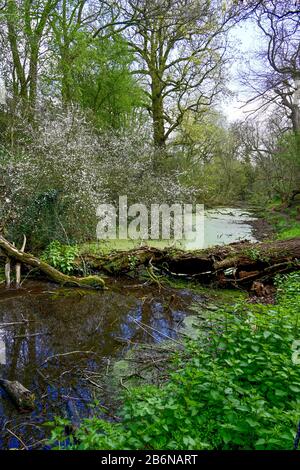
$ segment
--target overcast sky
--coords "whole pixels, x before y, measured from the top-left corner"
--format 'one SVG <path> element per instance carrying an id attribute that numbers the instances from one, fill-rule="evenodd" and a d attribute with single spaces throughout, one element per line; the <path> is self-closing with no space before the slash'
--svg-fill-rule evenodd
<path id="1" fill-rule="evenodd" d="M 262 39 L 261 31 L 259 29 L 254 23 L 253 21 L 248 21 L 233 28 L 230 33 L 230 38 L 237 50 L 237 56 L 230 69 L 230 73 L 231 75 L 229 85 L 230 90 L 235 93 L 235 97 L 229 98 L 222 104 L 222 109 L 229 121 L 234 121 L 247 115 L 244 111 L 254 109 L 254 104 L 248 106 L 244 109 L 239 109 L 242 105 L 251 95 L 240 82 L 238 76 L 241 71 L 247 69 L 247 62 L 250 61 L 251 66 L 257 66 L 257 61 L 255 64 L 254 53 L 259 49 L 259 44 Z"/>

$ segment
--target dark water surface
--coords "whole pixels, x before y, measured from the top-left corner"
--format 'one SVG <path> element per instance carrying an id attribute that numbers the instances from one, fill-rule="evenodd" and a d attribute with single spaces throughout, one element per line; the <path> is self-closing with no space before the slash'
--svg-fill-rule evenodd
<path id="1" fill-rule="evenodd" d="M 96 384 L 100 385 L 96 374 L 107 369 L 113 359 L 122 357 L 128 349 L 139 343 L 154 344 L 166 339 L 166 335 L 175 339 L 180 324 L 187 313 L 189 305 L 196 295 L 187 290 L 163 289 L 160 293 L 156 286 L 136 286 L 127 281 L 117 281 L 107 291 L 101 292 L 58 289 L 54 284 L 30 281 L 26 284 L 25 288 L 18 291 L 0 288 L 0 377 L 10 380 L 17 380 L 36 394 L 36 407 L 32 413 L 19 413 L 0 386 L 0 448 L 43 448 L 46 429 L 42 424 L 46 421 L 51 421 L 55 415 L 69 416 L 70 403 L 80 417 L 90 416 L 91 409 L 88 405 L 95 397 Z M 150 325 L 153 329 L 147 329 L 144 325 Z"/>

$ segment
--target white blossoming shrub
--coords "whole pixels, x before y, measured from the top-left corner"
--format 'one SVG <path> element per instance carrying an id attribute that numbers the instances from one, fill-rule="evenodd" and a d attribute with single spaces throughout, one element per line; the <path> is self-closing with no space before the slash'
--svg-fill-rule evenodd
<path id="1" fill-rule="evenodd" d="M 148 206 L 152 203 L 173 203 L 191 199 L 192 191 L 188 190 L 181 185 L 180 180 L 181 173 L 170 165 L 172 156 L 166 157 L 165 163 L 162 159 L 158 170 L 154 170 L 154 163 L 155 155 L 149 132 L 138 130 L 133 130 L 129 133 L 106 133 L 99 138 L 99 159 L 101 163 L 102 170 L 105 177 L 103 182 L 106 194 L 108 195 L 110 201 L 117 204 L 119 195 L 127 195 L 128 199 L 128 204 L 142 203 Z"/>
<path id="2" fill-rule="evenodd" d="M 84 118 L 74 111 L 57 115 L 45 114 L 35 126 L 27 126 L 17 133 L 23 137 L 18 139 L 18 147 L 8 165 L 11 166 L 9 182 L 6 178 L 6 191 L 11 192 L 13 196 L 12 206 L 16 212 L 12 222 L 12 237 L 26 233 L 31 244 L 40 248 L 55 238 L 67 242 L 84 239 L 88 237 L 92 238 L 95 224 L 95 212 L 99 195 L 106 199 L 102 192 L 102 176 L 97 163 L 97 155 L 95 151 L 95 138 Z"/>
<path id="3" fill-rule="evenodd" d="M 34 248 L 42 248 L 55 239 L 65 243 L 92 240 L 96 238 L 96 206 L 107 202 L 117 204 L 119 196 L 127 195 L 129 204 L 140 202 L 148 205 L 151 203 L 178 202 L 191 196 L 180 184 L 178 171 L 163 166 L 156 173 L 153 168 L 154 152 L 146 131 L 108 132 L 102 133 L 96 132 L 81 113 L 74 109 L 67 112 L 45 112 L 34 126 L 24 126 L 18 132 L 19 139 L 13 151 L 7 152 L 0 160 L 2 166 L 0 186 L 0 200 L 3 213 L 0 217 L 7 218 L 11 238 L 16 240 L 26 233 L 30 245 Z"/>

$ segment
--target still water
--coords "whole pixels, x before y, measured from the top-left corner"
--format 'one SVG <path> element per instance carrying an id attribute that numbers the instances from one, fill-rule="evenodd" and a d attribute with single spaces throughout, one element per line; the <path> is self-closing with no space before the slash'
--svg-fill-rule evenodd
<path id="1" fill-rule="evenodd" d="M 182 248 L 189 250 L 196 249 L 207 248 L 213 246 L 227 244 L 243 240 L 247 240 L 253 242 L 257 241 L 252 233 L 252 228 L 251 223 L 254 219 L 249 212 L 235 208 L 217 208 L 204 211 L 204 236 L 197 237 L 192 241 L 183 241 L 181 244 Z"/>
<path id="2" fill-rule="evenodd" d="M 42 423 L 52 420 L 55 415 L 68 417 L 70 402 L 80 417 L 90 416 L 89 403 L 95 399 L 95 393 L 103 386 L 97 374 L 102 371 L 104 375 L 112 360 L 122 358 L 128 349 L 140 344 L 154 345 L 168 338 L 176 338 L 181 322 L 187 314 L 191 301 L 203 301 L 200 297 L 186 290 L 166 288 L 159 293 L 157 287 L 149 286 L 137 287 L 129 281 L 118 281 L 105 292 L 83 292 L 75 289 L 67 291 L 58 288 L 52 284 L 28 281 L 24 289 L 17 291 L 0 288 L 0 377 L 10 380 L 17 380 L 36 394 L 36 409 L 31 413 L 19 413 L 0 386 L 0 448 L 21 448 L 25 446 L 8 431 L 18 435 L 28 448 L 39 446 L 39 441 L 44 438 L 47 432 Z"/>
<path id="3" fill-rule="evenodd" d="M 54 415 L 69 417 L 70 403 L 80 417 L 90 416 L 91 411 L 89 404 L 95 397 L 95 392 L 102 386 L 97 375 L 101 370 L 106 375 L 112 360 L 123 357 L 128 350 L 139 344 L 149 344 L 150 348 L 168 338 L 177 338 L 183 319 L 190 313 L 189 308 L 192 302 L 204 302 L 202 297 L 185 289 L 164 288 L 159 292 L 156 286 L 137 286 L 134 281 L 122 280 L 111 280 L 109 290 L 102 292 L 83 292 L 76 289 L 66 290 L 49 283 L 29 281 L 19 291 L 0 288 L 0 377 L 10 380 L 17 380 L 36 394 L 36 404 L 34 412 L 23 414 L 18 412 L 0 386 L 0 448 L 45 448 L 45 438 L 47 431 L 42 423 L 53 420 Z M 204 240 L 185 241 L 181 248 L 193 249 L 229 243 L 245 239 L 254 241 L 251 225 L 251 215 L 240 209 L 222 208 L 205 211 Z"/>

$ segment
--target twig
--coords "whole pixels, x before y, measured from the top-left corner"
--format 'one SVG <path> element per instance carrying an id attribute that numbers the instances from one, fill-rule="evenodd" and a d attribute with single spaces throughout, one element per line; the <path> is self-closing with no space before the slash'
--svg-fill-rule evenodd
<path id="1" fill-rule="evenodd" d="M 130 318 L 143 330 L 155 340 L 157 339 L 148 331 L 137 321 L 132 317 L 128 317 Z"/>
<path id="2" fill-rule="evenodd" d="M 149 284 L 149 281 L 148 280 L 144 282 L 145 283 L 130 285 L 124 285 L 121 287 L 126 288 L 136 288 L 143 287 Z"/>
<path id="3" fill-rule="evenodd" d="M 23 279 L 21 283 L 20 284 L 20 288 L 23 284 L 32 273 L 38 271 L 38 268 L 33 268 L 30 270 L 29 271 Z"/>
<path id="4" fill-rule="evenodd" d="M 95 382 L 91 379 L 89 377 L 85 377 L 85 381 L 86 380 L 96 387 L 102 389 L 103 389 L 103 387 L 99 385 L 99 384 Z"/>
<path id="5" fill-rule="evenodd" d="M 87 399 L 82 397 L 78 398 L 80 397 L 74 397 L 66 395 L 61 395 L 62 398 L 67 400 L 71 400 L 80 401 L 90 402 L 90 399 Z"/>
<path id="6" fill-rule="evenodd" d="M 51 360 L 58 357 L 62 357 L 71 355 L 76 354 L 98 354 L 92 351 L 69 351 L 71 352 L 57 354 L 49 356 L 41 365 L 42 366 L 44 365 Z"/>
<path id="7" fill-rule="evenodd" d="M 120 381 L 121 386 L 127 390 L 127 392 L 129 392 L 129 388 L 123 383 L 123 379 L 121 376 Z"/>
<path id="8" fill-rule="evenodd" d="M 44 333 L 38 333 L 23 335 L 18 335 L 14 336 L 14 339 L 19 338 L 26 338 L 39 336 L 44 335 L 44 336 L 46 335 L 50 335 L 50 333 L 48 332 Z"/>
<path id="9" fill-rule="evenodd" d="M 30 449 L 32 449 L 38 446 L 43 443 L 45 443 L 46 444 L 48 440 L 49 439 L 44 438 L 46 439 L 43 439 L 39 441 L 37 441 L 30 445 Z"/>
<path id="10" fill-rule="evenodd" d="M 140 326 L 143 325 L 147 327 L 156 332 L 172 341 L 173 341 L 181 346 L 182 346 L 182 343 L 178 341 L 173 338 L 172 338 L 164 333 L 154 328 L 149 325 L 147 325 L 142 322 L 140 322 L 136 320 L 132 317 L 130 317 L 132 320 Z M 152 335 L 151 336 L 155 339 Z"/>
<path id="11" fill-rule="evenodd" d="M 24 324 L 25 323 L 35 321 L 33 320 L 25 320 L 18 322 L 14 322 L 4 323 L 0 324 L 0 328 L 1 328 L 9 326 Z"/>
<path id="12" fill-rule="evenodd" d="M 28 447 L 27 446 L 21 438 L 8 428 L 5 428 L 7 432 L 11 434 L 13 436 L 22 444 L 24 449 L 28 450 Z"/>

